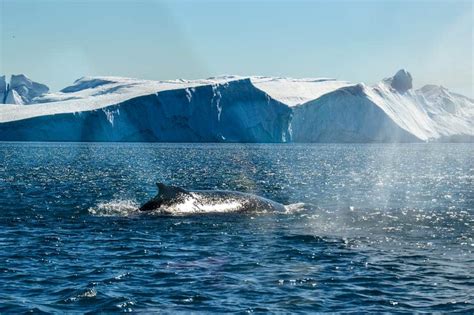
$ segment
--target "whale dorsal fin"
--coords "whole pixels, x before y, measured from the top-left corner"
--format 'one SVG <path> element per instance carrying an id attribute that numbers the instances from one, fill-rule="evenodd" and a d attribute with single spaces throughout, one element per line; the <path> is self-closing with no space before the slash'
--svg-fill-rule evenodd
<path id="1" fill-rule="evenodd" d="M 166 185 L 162 183 L 157 182 L 156 184 L 158 188 L 158 193 L 157 197 L 159 197 L 163 200 L 173 199 L 177 197 L 178 195 L 183 194 L 187 194 L 188 192 L 184 189 L 180 187 L 176 186 Z"/>

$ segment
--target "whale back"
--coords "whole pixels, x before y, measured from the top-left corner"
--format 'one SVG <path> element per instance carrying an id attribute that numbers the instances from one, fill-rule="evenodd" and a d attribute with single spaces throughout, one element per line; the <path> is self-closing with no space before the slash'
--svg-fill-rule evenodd
<path id="1" fill-rule="evenodd" d="M 227 207 L 226 211 L 236 211 L 243 212 L 247 211 L 260 210 L 286 211 L 284 206 L 271 200 L 258 196 L 241 192 L 221 190 L 196 190 L 188 191 L 180 187 L 163 184 L 164 183 L 156 183 L 158 192 L 156 196 L 141 206 L 139 210 L 146 211 L 151 211 L 159 209 L 166 212 L 170 206 L 179 205 L 187 202 L 185 207 L 193 207 L 190 211 L 207 212 Z"/>
<path id="2" fill-rule="evenodd" d="M 156 197 L 154 198 L 159 198 L 164 201 L 169 200 L 173 200 L 183 195 L 184 194 L 185 195 L 189 193 L 184 189 L 180 187 L 168 185 L 162 184 L 164 183 L 157 182 L 156 185 L 158 189 L 158 193 Z"/>
<path id="3" fill-rule="evenodd" d="M 179 187 L 166 185 L 162 183 L 156 183 L 158 190 L 158 194 L 153 198 L 144 204 L 139 208 L 142 211 L 150 211 L 155 210 L 159 208 L 164 205 L 165 206 L 184 199 L 189 193 L 185 190 Z"/>

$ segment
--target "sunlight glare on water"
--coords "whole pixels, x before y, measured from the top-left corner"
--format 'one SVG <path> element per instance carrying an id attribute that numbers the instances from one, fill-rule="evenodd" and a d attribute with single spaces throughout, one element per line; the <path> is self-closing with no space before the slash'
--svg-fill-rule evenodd
<path id="1" fill-rule="evenodd" d="M 349 312 L 356 309 L 361 312 L 472 312 L 474 291 L 474 232 L 474 146 L 470 144 L 349 144 L 305 145 L 179 144 L 127 144 L 1 143 L 0 150 L 0 313 L 37 312 L 161 312 L 165 311 L 232 312 Z M 167 216 L 140 213 L 138 207 L 155 195 L 157 181 L 192 189 L 233 190 L 255 194 L 286 205 L 286 212 L 216 213 L 215 209 L 205 209 L 205 214 L 193 212 L 189 215 Z"/>

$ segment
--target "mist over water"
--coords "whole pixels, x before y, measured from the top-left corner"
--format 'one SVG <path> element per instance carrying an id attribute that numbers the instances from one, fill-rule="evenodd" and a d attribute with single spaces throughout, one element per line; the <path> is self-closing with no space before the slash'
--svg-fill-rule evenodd
<path id="1" fill-rule="evenodd" d="M 246 144 L 1 143 L 0 151 L 0 312 L 20 312 L 30 310 L 49 312 L 146 311 L 261 311 L 268 312 L 325 311 L 352 311 L 369 312 L 392 311 L 453 311 L 472 312 L 474 308 L 474 188 L 474 146 L 470 144 L 251 144 Z M 144 214 L 137 211 L 138 206 L 156 194 L 156 181 L 192 189 L 228 189 L 257 194 L 289 206 L 286 213 L 215 213 L 170 216 Z"/>

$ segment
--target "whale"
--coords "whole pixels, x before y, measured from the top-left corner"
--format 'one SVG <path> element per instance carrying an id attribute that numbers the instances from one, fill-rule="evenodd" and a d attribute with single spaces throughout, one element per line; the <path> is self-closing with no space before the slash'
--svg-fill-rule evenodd
<path id="1" fill-rule="evenodd" d="M 285 212 L 286 209 L 284 205 L 269 199 L 248 193 L 224 190 L 187 190 L 181 187 L 168 185 L 158 182 L 156 184 L 158 191 L 157 195 L 142 205 L 139 209 L 141 211 L 157 211 L 164 214 L 208 213 L 213 213 L 220 212 L 224 213 L 233 212 L 247 212 L 251 211 L 266 212 L 270 211 L 281 212 Z"/>

